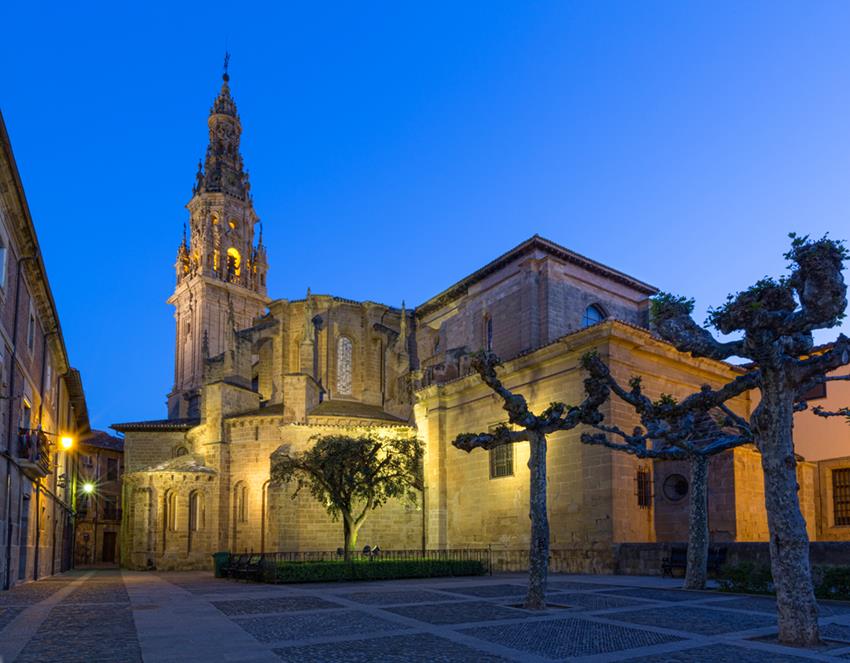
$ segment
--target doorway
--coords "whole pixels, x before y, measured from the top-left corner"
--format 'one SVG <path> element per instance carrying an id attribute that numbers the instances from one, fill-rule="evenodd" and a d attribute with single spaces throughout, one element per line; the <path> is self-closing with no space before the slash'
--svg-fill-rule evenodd
<path id="1" fill-rule="evenodd" d="M 114 563 L 116 558 L 116 550 L 117 532 L 103 532 L 103 540 L 102 561 L 106 563 Z"/>

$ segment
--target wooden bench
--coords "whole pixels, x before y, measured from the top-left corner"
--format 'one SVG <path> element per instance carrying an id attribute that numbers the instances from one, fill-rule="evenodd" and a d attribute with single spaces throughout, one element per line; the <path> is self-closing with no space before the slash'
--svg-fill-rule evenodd
<path id="1" fill-rule="evenodd" d="M 231 555 L 230 559 L 221 569 L 224 577 L 234 577 L 234 573 L 237 569 L 242 567 L 248 561 L 249 555 L 247 554 L 240 555 Z"/>
<path id="2" fill-rule="evenodd" d="M 260 554 L 251 556 L 243 572 L 243 579 L 248 580 L 257 581 L 261 580 L 265 566 L 265 554 Z"/>

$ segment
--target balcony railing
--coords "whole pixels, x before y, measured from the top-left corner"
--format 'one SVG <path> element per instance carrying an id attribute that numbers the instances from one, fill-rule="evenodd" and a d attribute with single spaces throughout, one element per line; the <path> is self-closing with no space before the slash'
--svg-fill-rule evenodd
<path id="1" fill-rule="evenodd" d="M 46 434 L 39 429 L 26 429 L 20 428 L 18 436 L 18 461 L 25 474 L 34 479 L 50 475 L 50 443 Z"/>

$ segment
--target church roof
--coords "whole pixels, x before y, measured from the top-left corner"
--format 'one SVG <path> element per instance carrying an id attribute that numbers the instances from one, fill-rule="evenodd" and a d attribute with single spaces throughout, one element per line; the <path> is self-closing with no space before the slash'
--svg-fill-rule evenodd
<path id="1" fill-rule="evenodd" d="M 654 295 L 659 291 L 655 287 L 572 251 L 552 241 L 536 234 L 478 270 L 427 301 L 416 308 L 416 314 L 421 315 L 429 313 L 466 294 L 470 286 L 474 285 L 493 273 L 503 268 L 515 260 L 535 250 L 541 250 L 567 262 L 575 264 L 582 268 L 624 285 L 647 295 Z"/>
<path id="2" fill-rule="evenodd" d="M 114 430 L 121 432 L 136 431 L 183 431 L 188 430 L 200 424 L 200 418 L 187 418 L 183 419 L 175 419 L 153 420 L 112 424 L 110 427 Z"/>
<path id="3" fill-rule="evenodd" d="M 395 423 L 405 423 L 407 421 L 386 412 L 378 406 L 355 401 L 334 399 L 324 401 L 311 410 L 307 416 L 312 417 L 339 417 L 367 419 L 389 421 Z"/>
<path id="4" fill-rule="evenodd" d="M 208 474 L 216 474 L 217 472 L 204 464 L 202 457 L 191 454 L 185 454 L 152 466 L 139 471 L 148 472 L 192 472 Z"/>
<path id="5" fill-rule="evenodd" d="M 80 441 L 81 445 L 117 451 L 123 451 L 124 447 L 124 439 L 114 436 L 103 430 L 92 430 L 90 436 L 84 438 Z"/>

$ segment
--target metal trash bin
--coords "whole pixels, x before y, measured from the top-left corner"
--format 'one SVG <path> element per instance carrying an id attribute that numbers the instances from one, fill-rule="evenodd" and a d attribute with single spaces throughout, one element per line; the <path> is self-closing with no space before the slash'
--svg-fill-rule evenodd
<path id="1" fill-rule="evenodd" d="M 231 555 L 229 552 L 217 552 L 212 554 L 214 562 L 214 576 L 217 578 L 224 578 L 224 567 L 229 563 Z"/>

